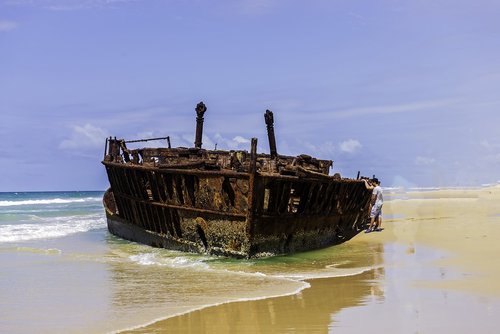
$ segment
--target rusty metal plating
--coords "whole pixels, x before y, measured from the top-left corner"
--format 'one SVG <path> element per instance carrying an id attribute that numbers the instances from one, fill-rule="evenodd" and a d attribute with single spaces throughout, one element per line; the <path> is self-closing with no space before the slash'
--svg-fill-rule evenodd
<path id="1" fill-rule="evenodd" d="M 278 155 L 274 137 L 273 113 L 268 110 L 265 115 L 271 154 L 257 153 L 257 139 L 252 137 L 250 152 L 243 150 L 235 151 L 207 150 L 201 148 L 203 121 L 206 106 L 201 102 L 196 106 L 197 120 L 195 148 L 165 147 L 129 149 L 125 140 L 110 137 L 106 139 L 105 156 L 103 160 L 111 186 L 104 198 L 109 231 L 121 237 L 158 247 L 236 257 L 257 257 L 301 251 L 329 246 L 349 240 L 365 227 L 372 189 L 364 179 L 351 179 L 328 175 L 332 161 L 316 159 L 308 155 L 300 155 L 295 157 Z"/>

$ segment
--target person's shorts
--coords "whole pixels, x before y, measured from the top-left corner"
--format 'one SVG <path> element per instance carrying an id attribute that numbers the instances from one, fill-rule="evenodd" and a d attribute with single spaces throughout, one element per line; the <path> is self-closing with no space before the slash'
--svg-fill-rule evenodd
<path id="1" fill-rule="evenodd" d="M 382 205 L 378 205 L 377 204 L 373 205 L 373 206 L 371 210 L 370 217 L 371 218 L 376 218 L 380 216 L 382 212 Z"/>

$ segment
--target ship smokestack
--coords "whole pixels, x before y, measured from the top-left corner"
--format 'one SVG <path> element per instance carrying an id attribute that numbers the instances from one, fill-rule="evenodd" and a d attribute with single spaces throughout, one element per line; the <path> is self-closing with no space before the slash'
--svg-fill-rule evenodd
<path id="1" fill-rule="evenodd" d="M 197 114 L 196 121 L 197 122 L 196 127 L 196 135 L 194 145 L 195 143 L 195 147 L 200 149 L 202 146 L 202 135 L 203 131 L 204 113 L 206 112 L 207 108 L 203 102 L 199 102 L 201 103 L 198 103 L 195 109 Z"/>
<path id="2" fill-rule="evenodd" d="M 277 157 L 277 153 L 275 137 L 274 130 L 274 123 L 273 112 L 267 109 L 264 115 L 264 116 L 267 128 L 268 138 L 270 148 L 270 152 L 271 158 L 275 158 Z"/>

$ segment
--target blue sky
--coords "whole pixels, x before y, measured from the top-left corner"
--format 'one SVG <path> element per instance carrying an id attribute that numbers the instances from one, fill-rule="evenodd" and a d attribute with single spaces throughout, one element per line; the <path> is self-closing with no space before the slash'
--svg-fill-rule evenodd
<path id="1" fill-rule="evenodd" d="M 0 0 L 0 191 L 77 190 L 103 190 L 108 185 L 101 163 L 105 137 L 110 135 L 128 139 L 171 135 L 173 146 L 193 146 L 196 102 L 206 102 L 204 147 L 249 149 L 250 137 L 259 137 L 259 151 L 268 152 L 263 114 L 266 109 L 274 110 L 278 153 L 292 155 L 305 153 L 334 161 L 334 171 L 348 177 L 377 174 L 384 186 L 426 187 L 437 186 L 475 186 L 500 181 L 500 97 L 498 91 L 500 84 L 500 3 L 496 1 L 428 0 L 344 1 L 238 0 L 231 1 L 89 0 Z"/>

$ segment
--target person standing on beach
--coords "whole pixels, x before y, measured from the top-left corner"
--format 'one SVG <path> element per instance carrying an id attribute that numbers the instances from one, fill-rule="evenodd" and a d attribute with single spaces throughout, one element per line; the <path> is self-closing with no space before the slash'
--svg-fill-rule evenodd
<path id="1" fill-rule="evenodd" d="M 372 193 L 371 204 L 372 206 L 370 214 L 370 224 L 367 230 L 365 231 L 366 233 L 374 231 L 381 231 L 382 218 L 383 194 L 382 189 L 380 186 L 380 182 L 377 178 L 373 178 L 372 181 L 376 185 Z"/>

